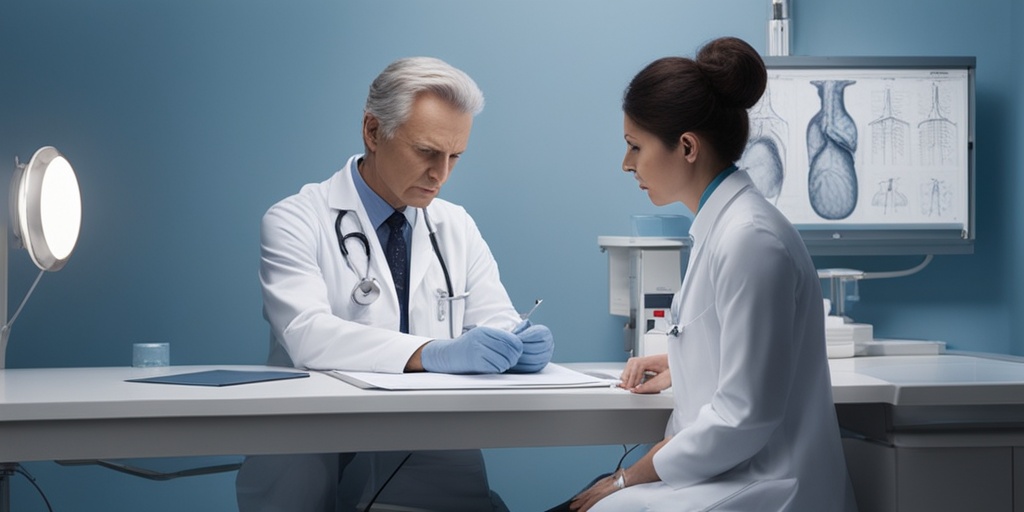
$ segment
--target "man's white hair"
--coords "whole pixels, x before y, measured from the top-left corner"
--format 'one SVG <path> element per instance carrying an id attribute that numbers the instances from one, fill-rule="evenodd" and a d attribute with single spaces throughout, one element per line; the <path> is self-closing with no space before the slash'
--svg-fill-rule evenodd
<path id="1" fill-rule="evenodd" d="M 413 102 L 419 93 L 428 92 L 435 94 L 460 111 L 474 116 L 481 112 L 484 106 L 484 97 L 478 86 L 467 74 L 439 59 L 430 57 L 411 57 L 397 60 L 392 63 L 380 73 L 370 86 L 364 112 L 372 115 L 380 122 L 380 134 L 386 139 L 390 139 L 400 125 L 408 119 Z"/>

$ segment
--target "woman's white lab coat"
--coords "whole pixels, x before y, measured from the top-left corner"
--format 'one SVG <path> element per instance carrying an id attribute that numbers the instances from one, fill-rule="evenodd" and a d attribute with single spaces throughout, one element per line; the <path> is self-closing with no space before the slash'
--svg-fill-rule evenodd
<path id="1" fill-rule="evenodd" d="M 668 353 L 675 407 L 665 434 L 671 439 L 652 459 L 661 482 L 628 487 L 605 498 L 592 510 L 751 511 L 854 511 L 856 506 L 848 479 L 832 397 L 824 334 L 824 316 L 820 282 L 801 238 L 789 222 L 756 190 L 746 172 L 736 171 L 722 182 L 697 213 L 690 231 L 693 243 L 683 284 L 672 305 L 679 335 L 669 337 Z"/>
<path id="2" fill-rule="evenodd" d="M 432 248 L 423 210 L 417 210 L 411 240 L 409 308 L 409 335 L 399 332 L 399 303 L 384 252 L 355 187 L 351 172 L 361 154 L 355 156 L 326 182 L 308 185 L 270 208 L 262 221 L 260 277 L 263 291 L 264 315 L 271 327 L 269 364 L 312 369 L 334 369 L 400 373 L 415 350 L 431 339 L 457 337 L 465 324 L 510 329 L 520 321 L 500 278 L 496 262 L 471 217 L 461 207 L 435 198 L 426 209 L 451 278 L 455 296 L 468 295 L 464 300 L 440 302 L 445 318 L 439 317 L 439 293 L 447 291 L 443 270 Z M 240 510 L 334 510 L 339 467 L 337 454 L 248 457 L 238 475 L 237 487 Z M 393 496 L 410 499 L 409 505 L 424 504 L 444 510 L 489 510 L 491 501 L 480 450 L 416 452 L 387 487 Z M 361 455 L 344 469 L 346 485 L 369 478 L 369 489 L 375 489 L 374 477 L 386 478 L 396 463 L 384 455 L 365 457 Z M 382 294 L 368 307 L 352 301 L 352 290 L 366 272 L 369 263 L 369 275 L 380 283 Z M 348 210 L 341 224 L 342 235 L 361 231 L 370 242 L 369 262 L 362 245 L 351 238 L 348 245 L 351 268 L 340 252 L 335 223 L 339 210 Z M 454 332 L 450 332 L 449 315 L 453 315 Z"/>

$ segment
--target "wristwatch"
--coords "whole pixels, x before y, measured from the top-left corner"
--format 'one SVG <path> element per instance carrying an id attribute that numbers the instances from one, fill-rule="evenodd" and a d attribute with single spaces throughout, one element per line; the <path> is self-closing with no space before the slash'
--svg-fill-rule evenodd
<path id="1" fill-rule="evenodd" d="M 618 473 L 617 477 L 614 481 L 614 486 L 619 490 L 626 488 L 625 476 L 624 478 L 625 470 L 621 469 Z"/>

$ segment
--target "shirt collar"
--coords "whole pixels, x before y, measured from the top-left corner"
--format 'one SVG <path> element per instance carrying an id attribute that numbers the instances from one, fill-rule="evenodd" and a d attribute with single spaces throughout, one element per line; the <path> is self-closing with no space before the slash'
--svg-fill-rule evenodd
<path id="1" fill-rule="evenodd" d="M 737 166 L 733 164 L 717 174 L 709 184 L 703 193 L 699 201 L 698 210 L 703 206 L 714 191 L 728 176 L 737 170 Z"/>
<path id="2" fill-rule="evenodd" d="M 351 170 L 353 182 L 372 226 L 377 229 L 391 216 L 395 209 L 382 198 L 376 192 L 372 190 L 362 177 L 358 169 L 358 162 L 363 160 L 359 158 L 357 159 L 352 159 Z M 405 208 L 403 212 L 411 226 L 415 222 L 415 208 Z"/>
<path id="3" fill-rule="evenodd" d="M 703 209 L 699 209 L 693 220 L 689 233 L 693 240 L 693 247 L 691 247 L 691 254 L 699 250 L 716 221 L 729 204 L 745 189 L 754 185 L 746 171 L 734 171 L 719 183 L 718 192 L 709 198 Z"/>

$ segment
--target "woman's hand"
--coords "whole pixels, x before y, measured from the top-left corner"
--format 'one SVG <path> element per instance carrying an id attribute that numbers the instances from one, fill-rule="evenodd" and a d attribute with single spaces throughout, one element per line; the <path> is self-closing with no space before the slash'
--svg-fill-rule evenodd
<path id="1" fill-rule="evenodd" d="M 609 476 L 600 479 L 589 488 L 579 494 L 570 502 L 569 509 L 573 511 L 585 512 L 603 498 L 621 489 L 635 485 L 653 482 L 660 480 L 653 463 L 653 457 L 662 447 L 670 441 L 671 437 L 667 437 L 655 445 L 633 465 L 619 470 Z M 622 487 L 619 487 L 616 483 L 620 476 L 622 477 Z M 667 374 L 667 370 L 662 372 Z"/>
<path id="2" fill-rule="evenodd" d="M 620 489 L 614 484 L 619 474 L 615 473 L 598 481 L 593 485 L 573 498 L 569 506 L 570 510 L 581 512 L 585 512 L 602 499 Z"/>
<path id="3" fill-rule="evenodd" d="M 671 377 L 669 371 L 667 354 L 659 354 L 650 356 L 629 358 L 622 373 L 619 387 L 629 390 L 634 393 L 645 394 L 657 393 L 671 387 Z"/>

